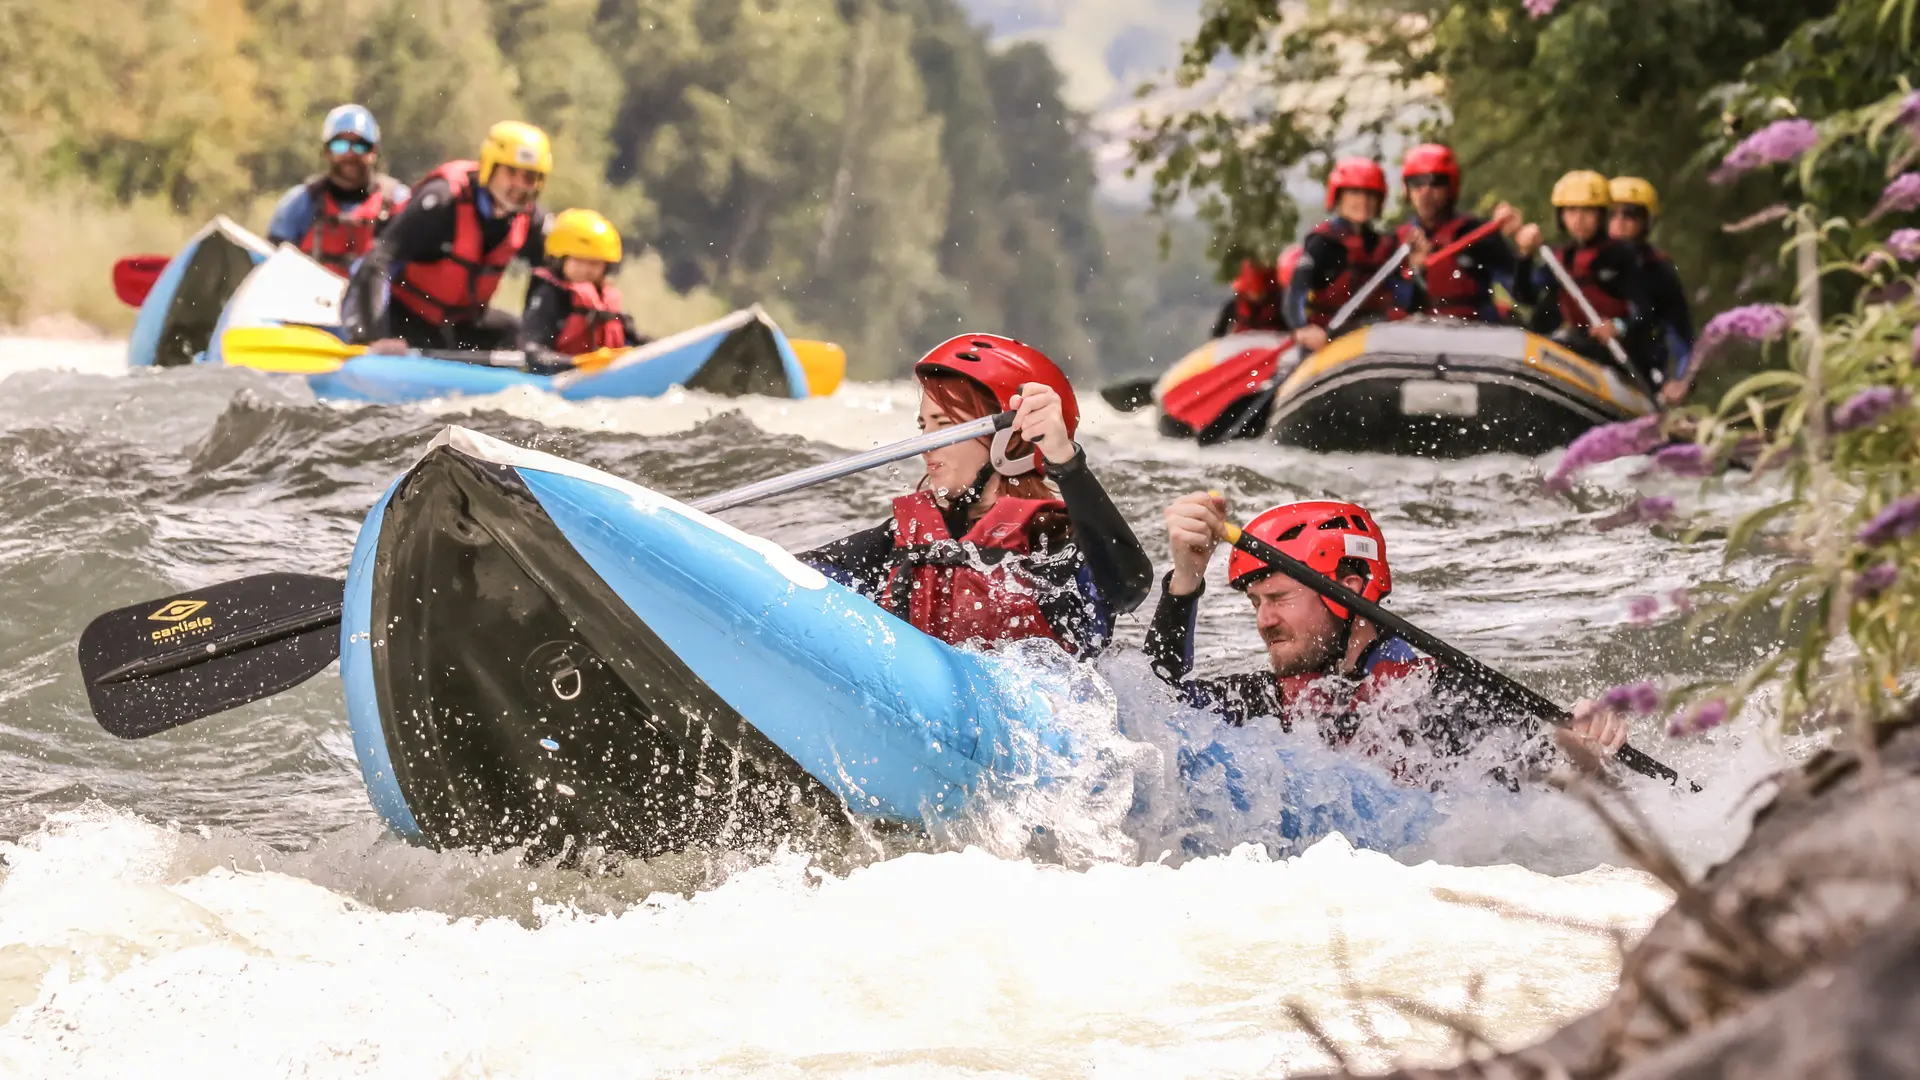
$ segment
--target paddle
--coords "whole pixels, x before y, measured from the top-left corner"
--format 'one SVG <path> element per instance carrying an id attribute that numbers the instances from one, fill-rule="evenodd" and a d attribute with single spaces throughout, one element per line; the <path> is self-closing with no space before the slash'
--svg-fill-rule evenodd
<path id="1" fill-rule="evenodd" d="M 123 303 L 136 308 L 142 306 L 158 278 L 169 262 L 169 257 L 160 255 L 136 255 L 118 259 L 112 268 L 112 282 L 116 295 Z"/>
<path id="2" fill-rule="evenodd" d="M 1364 617 L 1472 681 L 1497 693 L 1501 698 L 1551 724 L 1561 726 L 1571 722 L 1572 715 L 1551 700 L 1408 622 L 1228 521 L 1225 526 L 1225 539 L 1234 547 L 1270 565 L 1302 585 Z M 1616 755 L 1621 764 L 1644 775 L 1678 784 L 1680 778 L 1674 770 L 1627 744 Z M 1690 784 L 1695 792 L 1701 790 L 1697 784 Z"/>
<path id="3" fill-rule="evenodd" d="M 323 671 L 338 655 L 344 581 L 316 575 L 270 572 L 111 611 L 93 619 L 79 637 L 78 657 L 92 712 L 104 730 L 123 739 L 138 739 L 284 691 Z M 939 429 L 868 451 L 696 500 L 688 505 L 708 513 L 744 505 L 1012 427 L 1014 412 L 1007 411 L 964 424 Z"/>
<path id="4" fill-rule="evenodd" d="M 1430 253 L 1427 258 L 1427 263 L 1430 267 L 1436 262 L 1451 256 L 1501 228 L 1501 222 L 1497 219 L 1482 224 L 1456 240 Z"/>
<path id="5" fill-rule="evenodd" d="M 326 330 L 300 325 L 234 327 L 226 330 L 221 339 L 221 354 L 226 365 L 284 374 L 324 374 L 339 370 L 346 361 L 369 354 L 366 346 L 348 344 Z M 518 370 L 523 369 L 527 358 L 521 350 L 452 350 L 410 349 L 406 355 Z M 576 367 L 588 370 L 605 365 L 625 350 L 604 349 L 575 358 Z"/>
<path id="6" fill-rule="evenodd" d="M 1573 298 L 1588 323 L 1589 329 L 1600 326 L 1604 321 L 1595 310 L 1583 291 L 1574 280 L 1550 245 L 1543 245 L 1540 250 L 1550 270 L 1559 281 L 1565 293 Z M 1616 338 L 1610 338 L 1604 342 L 1617 363 L 1636 383 L 1650 397 L 1656 392 L 1646 377 L 1630 360 L 1623 347 Z"/>

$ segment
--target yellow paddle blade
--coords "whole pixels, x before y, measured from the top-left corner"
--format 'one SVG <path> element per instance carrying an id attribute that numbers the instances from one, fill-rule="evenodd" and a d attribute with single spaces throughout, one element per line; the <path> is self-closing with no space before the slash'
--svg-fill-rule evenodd
<path id="1" fill-rule="evenodd" d="M 348 345 L 329 333 L 310 326 L 284 326 L 236 327 L 226 330 L 221 341 L 221 351 L 225 365 L 247 367 L 262 371 L 296 374 L 315 374 L 336 371 L 346 360 L 366 352 L 365 347 Z"/>
<path id="2" fill-rule="evenodd" d="M 789 340 L 790 344 L 806 375 L 810 396 L 828 396 L 837 389 L 845 376 L 846 354 L 839 345 L 827 342 L 810 340 Z"/>
<path id="3" fill-rule="evenodd" d="M 630 350 L 626 348 L 602 348 L 574 357 L 574 371 L 594 371 L 604 368 Z"/>

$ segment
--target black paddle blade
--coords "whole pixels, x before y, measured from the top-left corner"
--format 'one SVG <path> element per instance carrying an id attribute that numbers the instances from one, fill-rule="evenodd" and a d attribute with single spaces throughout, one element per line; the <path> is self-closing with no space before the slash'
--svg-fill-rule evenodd
<path id="1" fill-rule="evenodd" d="M 1152 390 L 1157 380 L 1156 376 L 1142 376 L 1110 384 L 1100 389 L 1101 396 L 1111 407 L 1122 412 L 1132 412 L 1153 404 Z"/>
<path id="2" fill-rule="evenodd" d="M 92 621 L 79 638 L 78 657 L 94 717 L 108 732 L 125 739 L 137 739 L 289 689 L 325 669 L 338 655 L 343 581 L 314 575 L 271 572 L 108 612 Z"/>

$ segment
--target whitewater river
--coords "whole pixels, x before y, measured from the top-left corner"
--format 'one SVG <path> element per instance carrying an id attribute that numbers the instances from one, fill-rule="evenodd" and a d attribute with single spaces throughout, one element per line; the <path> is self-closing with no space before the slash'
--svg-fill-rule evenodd
<path id="1" fill-rule="evenodd" d="M 1611 990 L 1618 950 L 1666 907 L 1668 895 L 1621 859 L 1583 808 L 1554 791 L 1453 784 L 1418 838 L 1360 851 L 1339 834 L 1289 849 L 1270 826 L 1289 799 L 1341 800 L 1318 788 L 1311 744 L 1282 745 L 1295 769 L 1254 774 L 1250 810 L 1168 790 L 1165 738 L 1176 712 L 1137 656 L 1149 606 L 1122 623 L 1123 646 L 1100 660 L 1077 722 L 1133 772 L 1091 794 L 991 809 L 953 835 L 850 851 L 702 852 L 582 870 L 524 866 L 513 854 L 431 853 L 388 837 L 368 804 L 331 674 L 268 701 L 137 742 L 116 741 L 92 723 L 74 664 L 74 639 L 94 613 L 268 569 L 340 574 L 369 503 L 448 421 L 587 462 L 680 497 L 703 494 L 911 434 L 912 389 L 856 385 L 809 403 L 701 398 L 571 405 L 526 395 L 414 409 L 316 405 L 301 382 L 221 369 L 126 373 L 119 345 L 0 339 L 0 1076 L 11 1077 L 1063 1077 L 1275 1077 L 1330 1064 L 1294 1014 L 1310 1013 L 1362 1063 L 1454 1060 L 1458 1039 L 1420 1014 L 1455 1013 L 1509 1046 L 1593 1007 Z M 1394 609 L 1565 701 L 1632 679 L 1725 677 L 1770 644 L 1686 631 L 1669 593 L 1724 576 L 1716 546 L 1594 524 L 1642 493 L 1661 492 L 1718 515 L 1765 497 L 1650 481 L 1617 462 L 1569 499 L 1542 488 L 1543 462 L 1509 457 L 1454 463 L 1311 456 L 1264 445 L 1204 451 L 1156 437 L 1150 421 L 1083 400 L 1090 458 L 1161 563 L 1160 506 L 1185 490 L 1225 488 L 1241 517 L 1278 501 L 1330 495 L 1360 500 L 1381 520 L 1395 565 Z M 1646 813 L 1691 867 L 1707 866 L 1737 845 L 1752 807 L 1751 787 L 1783 753 L 1749 726 L 1673 743 L 1649 720 L 1634 742 L 1705 783 L 1699 796 L 1633 780 Z M 916 476 L 908 465 L 724 515 L 796 551 L 876 521 Z M 1245 602 L 1216 586 L 1201 621 L 1203 667 L 1250 668 L 1260 655 Z M 1650 624 L 1630 617 L 1634 597 L 1661 598 Z"/>

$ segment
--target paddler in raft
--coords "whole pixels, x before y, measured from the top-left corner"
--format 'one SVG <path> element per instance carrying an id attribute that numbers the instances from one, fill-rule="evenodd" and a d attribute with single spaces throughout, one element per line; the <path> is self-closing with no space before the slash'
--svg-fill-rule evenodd
<path id="1" fill-rule="evenodd" d="M 1375 228 L 1388 190 L 1383 169 L 1371 159 L 1347 158 L 1336 163 L 1326 181 L 1326 207 L 1335 213 L 1317 226 L 1302 241 L 1303 253 L 1286 289 L 1284 317 L 1295 330 L 1293 339 L 1308 352 L 1317 352 L 1329 339 L 1328 327 L 1339 309 L 1391 259 L 1399 243 L 1394 235 Z M 1418 236 L 1405 262 L 1361 302 L 1355 313 L 1341 329 L 1353 329 L 1370 322 L 1403 318 L 1426 305 L 1423 270 L 1428 248 L 1424 239 Z"/>
<path id="2" fill-rule="evenodd" d="M 482 144 L 478 161 L 452 160 L 429 173 L 358 265 L 349 281 L 342 307 L 349 342 L 369 345 L 369 352 L 396 354 L 410 349 L 507 350 L 519 348 L 519 319 L 487 306 L 505 270 L 513 258 L 536 259 L 542 250 L 543 223 L 535 203 L 554 162 L 546 134 L 531 125 L 510 120 L 493 125 Z"/>
<path id="3" fill-rule="evenodd" d="M 1450 684 L 1447 671 L 1402 640 L 1236 548 L 1229 555 L 1228 582 L 1251 601 L 1256 628 L 1267 649 L 1267 670 L 1208 678 L 1190 678 L 1197 615 L 1207 566 L 1225 530 L 1227 507 L 1224 498 L 1212 492 L 1196 492 L 1177 499 L 1163 512 L 1172 561 L 1145 643 L 1152 670 L 1192 706 L 1213 712 L 1237 727 L 1267 717 L 1289 731 L 1295 722 L 1316 721 L 1327 742 L 1390 758 L 1397 780 L 1424 783 L 1426 769 L 1404 750 L 1422 742 L 1431 758 L 1466 754 L 1499 724 L 1498 713 L 1469 688 Z M 1270 508 L 1247 523 L 1244 530 L 1377 604 L 1391 593 L 1392 582 L 1385 537 L 1368 511 L 1352 503 L 1312 500 Z M 1621 713 L 1581 701 L 1568 730 L 1599 755 L 1614 755 L 1626 741 L 1629 723 Z M 1394 685 L 1417 676 L 1427 680 L 1427 695 L 1412 705 L 1410 728 L 1388 732 L 1362 718 L 1370 711 L 1383 716 L 1408 703 L 1395 696 Z M 1373 701 L 1386 708 L 1366 710 Z"/>
<path id="4" fill-rule="evenodd" d="M 1115 616 L 1136 609 L 1152 585 L 1151 560 L 1088 466 L 1084 452 L 1073 440 L 1079 414 L 1075 394 L 1063 372 L 1039 350 L 1008 338 L 983 334 L 954 337 L 926 354 L 913 368 L 922 390 L 919 417 L 923 431 L 967 422 L 1008 409 L 1017 410 L 1013 426 L 992 438 L 971 441 L 925 453 L 925 475 L 914 492 L 894 499 L 892 519 L 797 557 L 861 592 L 927 634 L 953 644 L 1049 638 L 1083 659 L 1109 640 Z"/>
<path id="5" fill-rule="evenodd" d="M 1524 263 L 1516 282 L 1516 300 L 1534 306 L 1529 330 L 1550 337 L 1602 363 L 1614 362 L 1605 343 L 1619 341 L 1636 371 L 1630 373 L 1657 389 L 1666 374 L 1652 354 L 1649 315 L 1651 305 L 1636 250 L 1608 236 L 1605 219 L 1612 202 L 1607 177 L 1590 170 L 1574 170 L 1561 177 L 1550 192 L 1557 223 L 1567 242 L 1553 251 L 1601 321 L 1594 326 L 1545 261 L 1533 261 L 1543 241 L 1540 228 L 1529 223 L 1515 237 Z"/>
<path id="6" fill-rule="evenodd" d="M 595 211 L 574 208 L 555 214 L 545 240 L 546 264 L 535 270 L 528 288 L 521 323 L 521 345 L 527 356 L 527 370 L 547 374 L 571 369 L 575 357 L 604 348 L 615 349 L 644 345 L 649 339 L 640 334 L 623 308 L 621 294 L 609 278 L 623 257 L 621 236 L 609 220 Z"/>
<path id="7" fill-rule="evenodd" d="M 1615 177 L 1608 180 L 1612 205 L 1607 226 L 1610 238 L 1631 248 L 1638 258 L 1650 306 L 1649 317 L 1657 360 L 1667 377 L 1660 389 L 1660 401 L 1670 407 L 1684 403 L 1695 373 L 1690 363 L 1695 332 L 1684 287 L 1671 256 L 1651 243 L 1650 232 L 1659 212 L 1658 192 L 1650 182 L 1640 177 Z"/>
<path id="8" fill-rule="evenodd" d="M 1233 283 L 1233 294 L 1222 308 L 1210 332 L 1209 339 L 1217 339 L 1231 334 L 1262 331 L 1286 333 L 1290 328 L 1283 314 L 1284 295 L 1293 271 L 1300 260 L 1302 249 L 1298 243 L 1285 248 L 1275 266 L 1269 267 L 1254 258 L 1245 259 Z"/>
<path id="9" fill-rule="evenodd" d="M 326 155 L 326 171 L 311 177 L 286 192 L 276 206 L 266 235 L 271 244 L 290 243 L 341 277 L 347 277 L 354 262 L 373 247 L 376 236 L 410 194 L 408 187 L 378 170 L 380 130 L 370 111 L 357 104 L 345 104 L 330 110 L 322 121 L 321 144 Z"/>
<path id="10" fill-rule="evenodd" d="M 1499 228 L 1480 237 L 1456 252 L 1424 261 L 1425 311 L 1438 317 L 1501 325 L 1509 320 L 1496 304 L 1494 289 L 1497 285 L 1512 294 L 1518 262 L 1506 239 L 1517 233 L 1523 224 L 1518 210 L 1502 201 L 1492 215 Z M 1457 211 L 1463 173 L 1451 148 L 1438 144 L 1424 144 L 1411 149 L 1403 159 L 1401 171 L 1405 197 L 1413 215 L 1397 229 L 1397 240 L 1415 248 L 1423 242 L 1429 252 L 1439 252 L 1488 224 L 1477 217 Z"/>

